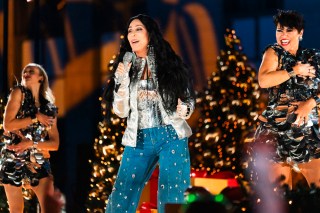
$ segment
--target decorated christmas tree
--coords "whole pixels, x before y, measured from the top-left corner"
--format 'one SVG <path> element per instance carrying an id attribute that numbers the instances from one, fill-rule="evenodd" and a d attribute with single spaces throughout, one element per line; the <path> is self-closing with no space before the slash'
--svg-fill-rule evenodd
<path id="1" fill-rule="evenodd" d="M 259 99 L 260 95 L 259 88 L 256 77 L 256 71 L 250 64 L 246 56 L 242 51 L 241 41 L 236 35 L 234 30 L 227 29 L 225 36 L 226 48 L 220 51 L 217 62 L 217 70 L 212 73 L 205 88 L 197 94 L 196 107 L 201 113 L 200 119 L 192 137 L 190 138 L 189 142 L 192 170 L 200 172 L 204 172 L 209 175 L 222 171 L 230 171 L 239 176 L 243 176 L 244 170 L 246 163 L 242 158 L 244 143 L 251 140 L 256 124 L 256 119 L 259 113 Z"/>
<path id="2" fill-rule="evenodd" d="M 106 105 L 100 97 L 101 107 L 102 121 L 99 122 L 98 126 L 100 134 L 95 140 L 93 145 L 94 151 L 94 159 L 89 160 L 92 170 L 90 181 L 90 190 L 86 205 L 87 212 L 92 212 L 99 213 L 105 212 L 106 203 L 109 195 L 111 194 L 112 189 L 118 170 L 123 150 L 123 146 L 121 145 L 121 141 L 125 128 L 125 120 L 120 118 L 116 115 L 112 113 L 110 123 L 107 123 L 104 119 L 104 115 L 106 112 Z M 113 70 L 112 69 L 113 60 L 111 60 L 108 67 L 109 71 Z"/>

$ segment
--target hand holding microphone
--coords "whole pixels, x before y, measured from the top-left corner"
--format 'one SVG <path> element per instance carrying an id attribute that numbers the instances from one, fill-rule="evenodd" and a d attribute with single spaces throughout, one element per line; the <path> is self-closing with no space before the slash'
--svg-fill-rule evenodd
<path id="1" fill-rule="evenodd" d="M 186 119 L 188 117 L 190 113 L 190 109 L 186 103 L 182 102 L 180 98 L 178 99 L 178 103 L 176 111 L 179 117 Z"/>
<path id="2" fill-rule="evenodd" d="M 116 80 L 116 84 L 121 84 L 123 80 L 127 78 L 129 74 L 129 71 L 131 67 L 131 61 L 133 57 L 133 53 L 129 52 L 126 52 L 123 58 L 123 62 L 121 62 L 119 63 L 115 73 Z"/>

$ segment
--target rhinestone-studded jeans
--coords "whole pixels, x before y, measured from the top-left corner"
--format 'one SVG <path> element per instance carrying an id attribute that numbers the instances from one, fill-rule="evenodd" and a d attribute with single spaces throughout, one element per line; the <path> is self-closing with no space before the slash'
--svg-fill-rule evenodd
<path id="1" fill-rule="evenodd" d="M 158 196 L 158 213 L 165 213 L 165 203 L 184 203 L 184 192 L 190 184 L 190 159 L 189 155 L 188 142 L 187 138 L 179 140 L 175 130 L 171 125 L 166 126 L 144 129 L 138 131 L 137 147 L 125 147 L 117 177 L 106 208 L 106 213 L 135 213 L 143 188 L 149 179 L 158 163 L 159 163 Z"/>

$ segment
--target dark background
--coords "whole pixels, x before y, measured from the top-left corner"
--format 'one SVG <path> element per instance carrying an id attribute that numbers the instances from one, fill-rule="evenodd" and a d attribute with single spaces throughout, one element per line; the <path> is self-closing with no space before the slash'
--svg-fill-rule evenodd
<path id="1" fill-rule="evenodd" d="M 102 46 L 111 43 L 116 33 L 121 33 L 130 17 L 139 13 L 148 14 L 156 19 L 163 30 L 170 25 L 174 14 L 184 20 L 189 28 L 189 33 L 195 48 L 195 55 L 201 55 L 199 49 L 198 33 L 207 29 L 197 28 L 186 8 L 190 5 L 197 5 L 206 11 L 214 26 L 218 49 L 224 49 L 224 35 L 226 28 L 235 29 L 238 36 L 241 40 L 244 52 L 248 57 L 249 61 L 258 69 L 261 58 L 262 51 L 267 44 L 275 42 L 275 30 L 272 19 L 277 9 L 294 9 L 304 14 L 306 25 L 302 46 L 320 48 L 319 36 L 320 32 L 320 16 L 319 12 L 320 2 L 316 0 L 289 0 L 214 0 L 210 1 L 204 0 L 193 1 L 189 0 L 162 0 L 98 0 L 86 1 L 41 0 L 29 2 L 22 0 L 12 0 L 14 8 L 8 9 L 8 0 L 0 0 L 2 35 L 0 70 L 0 85 L 2 97 L 6 96 L 13 83 L 12 76 L 19 76 L 25 57 L 20 51 L 25 40 L 31 41 L 33 46 L 32 53 L 34 61 L 42 64 L 47 70 L 52 83 L 62 79 L 69 78 L 67 72 L 74 61 L 92 51 L 92 56 L 88 62 L 90 66 L 89 70 L 95 70 L 89 74 L 89 79 L 85 76 L 71 76 L 74 80 L 64 81 L 62 92 L 56 96 L 63 95 L 65 102 L 72 98 L 73 93 L 79 95 L 78 87 L 87 82 L 91 87 L 90 91 L 75 104 L 71 104 L 59 118 L 60 146 L 59 151 L 52 153 L 51 161 L 56 185 L 67 197 L 67 212 L 85 212 L 84 204 L 88 194 L 91 169 L 87 161 L 93 158 L 92 143 L 99 133 L 97 126 L 101 118 L 99 97 L 103 87 L 103 80 L 107 74 L 105 70 L 110 59 L 101 57 Z M 46 43 L 50 39 L 54 40 L 60 61 L 61 73 L 55 71 L 55 63 Z M 180 53 L 187 63 L 192 64 L 192 57 L 186 54 L 186 45 L 180 44 Z M 68 41 L 65 36 L 71 30 L 73 37 L 73 56 L 70 52 Z M 13 37 L 8 37 L 7 22 L 13 33 Z M 195 72 L 195 75 L 208 75 L 203 69 L 201 74 Z M 11 48 L 16 50 L 13 56 L 9 54 Z M 84 71 L 78 75 L 84 75 Z M 12 42 L 7 42 L 10 38 Z"/>

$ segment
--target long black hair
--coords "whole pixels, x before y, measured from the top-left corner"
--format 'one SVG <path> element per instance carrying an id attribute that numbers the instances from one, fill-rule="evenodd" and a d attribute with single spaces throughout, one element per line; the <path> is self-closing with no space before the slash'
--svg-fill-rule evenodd
<path id="1" fill-rule="evenodd" d="M 132 52 L 130 44 L 127 38 L 129 25 L 133 20 L 137 19 L 141 21 L 144 26 L 145 26 L 149 36 L 149 46 L 152 46 L 154 51 L 156 66 L 156 74 L 158 81 L 160 95 L 163 101 L 163 105 L 166 111 L 171 114 L 175 111 L 179 98 L 183 101 L 195 97 L 191 72 L 189 68 L 175 52 L 169 43 L 164 39 L 157 23 L 149 16 L 142 14 L 133 17 L 128 21 L 127 26 L 123 34 L 122 44 L 121 44 L 119 53 L 113 66 L 113 74 L 107 84 L 105 90 L 103 97 L 107 104 L 107 110 L 111 110 L 113 98 L 113 92 L 115 84 L 114 79 L 114 73 L 118 65 L 122 60 L 125 53 L 129 51 Z M 106 117 L 107 121 L 109 120 L 110 112 L 106 112 Z M 128 75 L 132 77 L 132 67 Z"/>

